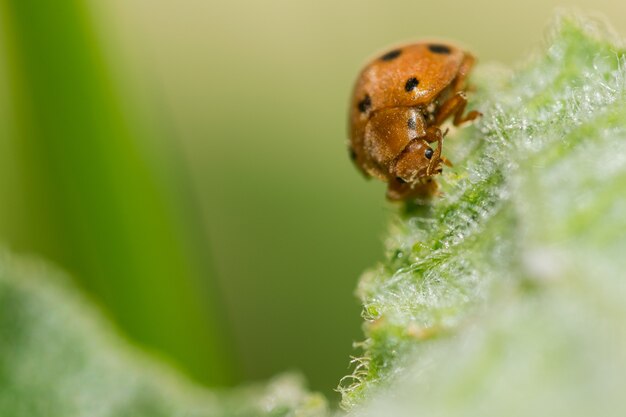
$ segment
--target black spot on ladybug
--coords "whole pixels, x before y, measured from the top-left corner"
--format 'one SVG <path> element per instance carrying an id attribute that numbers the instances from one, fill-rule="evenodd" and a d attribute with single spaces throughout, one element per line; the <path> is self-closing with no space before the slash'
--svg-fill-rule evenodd
<path id="1" fill-rule="evenodd" d="M 412 77 L 407 80 L 405 86 L 405 90 L 408 92 L 410 92 L 418 86 L 419 82 L 416 77 Z"/>
<path id="2" fill-rule="evenodd" d="M 450 54 L 451 50 L 448 46 L 440 44 L 430 44 L 428 47 L 431 52 L 438 54 Z"/>
<path id="3" fill-rule="evenodd" d="M 350 147 L 349 150 L 349 156 L 351 160 L 355 161 L 357 159 L 357 155 L 354 149 Z"/>
<path id="4" fill-rule="evenodd" d="M 388 52 L 381 57 L 380 59 L 383 61 L 391 61 L 398 57 L 402 52 L 402 50 L 401 49 L 397 49 Z"/>
<path id="5" fill-rule="evenodd" d="M 369 95 L 366 95 L 358 104 L 358 108 L 361 113 L 365 113 L 371 106 L 371 99 Z"/>
<path id="6" fill-rule="evenodd" d="M 410 130 L 415 130 L 416 128 L 416 120 L 414 117 L 410 117 L 407 121 L 407 125 Z"/>
<path id="7" fill-rule="evenodd" d="M 434 152 L 432 148 L 427 148 L 424 155 L 427 159 L 431 159 L 433 155 Z"/>
<path id="8" fill-rule="evenodd" d="M 396 181 L 402 184 L 406 183 L 407 182 L 400 177 L 396 177 Z"/>

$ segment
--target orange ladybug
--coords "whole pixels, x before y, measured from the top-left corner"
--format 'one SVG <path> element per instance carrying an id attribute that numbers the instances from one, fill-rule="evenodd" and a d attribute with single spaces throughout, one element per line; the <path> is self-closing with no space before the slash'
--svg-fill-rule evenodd
<path id="1" fill-rule="evenodd" d="M 387 198 L 391 200 L 402 200 L 433 195 L 438 187 L 432 176 L 442 172 L 442 164 L 451 165 L 441 154 L 445 134 L 439 126 L 452 115 L 454 126 L 476 119 L 482 114 L 476 110 L 463 115 L 467 102 L 464 89 L 467 76 L 475 61 L 472 55 L 458 48 L 448 44 L 421 42 L 404 46 L 392 50 L 372 61 L 361 71 L 355 85 L 350 106 L 350 156 L 366 176 L 376 177 L 388 183 Z"/>

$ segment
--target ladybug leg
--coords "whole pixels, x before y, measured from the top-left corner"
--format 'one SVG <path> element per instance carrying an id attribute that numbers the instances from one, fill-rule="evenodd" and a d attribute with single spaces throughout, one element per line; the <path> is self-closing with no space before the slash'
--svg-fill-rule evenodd
<path id="1" fill-rule="evenodd" d="M 442 142 L 444 138 L 448 131 L 448 129 L 444 132 L 437 126 L 432 126 L 426 127 L 426 134 L 415 139 L 424 140 L 428 143 L 438 142 Z"/>
<path id="2" fill-rule="evenodd" d="M 447 166 L 449 167 L 453 167 L 453 166 L 452 162 L 448 160 L 448 159 L 442 156 L 440 158 L 443 163 Z"/>
<path id="3" fill-rule="evenodd" d="M 425 140 L 429 143 L 438 142 L 442 141 L 444 135 L 441 131 L 441 129 L 437 126 L 429 126 L 426 130 L 426 135 L 422 138 Z"/>
<path id="4" fill-rule="evenodd" d="M 435 116 L 435 124 L 439 125 L 449 117 L 454 115 L 453 124 L 457 126 L 465 122 L 474 120 L 482 115 L 479 111 L 470 111 L 467 115 L 463 116 L 463 113 L 467 104 L 467 99 L 463 91 L 460 91 L 443 103 L 440 106 Z"/>
<path id="5" fill-rule="evenodd" d="M 452 89 L 454 93 L 467 89 L 465 85 L 469 74 L 471 70 L 475 63 L 475 58 L 470 54 L 466 53 L 466 54 L 460 66 L 457 77 L 455 79 L 452 85 Z"/>

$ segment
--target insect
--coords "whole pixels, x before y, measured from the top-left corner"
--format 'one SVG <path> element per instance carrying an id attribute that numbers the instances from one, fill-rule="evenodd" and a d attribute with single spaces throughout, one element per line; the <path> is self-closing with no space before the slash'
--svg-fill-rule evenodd
<path id="1" fill-rule="evenodd" d="M 481 113 L 473 110 L 463 116 L 467 103 L 465 88 L 466 80 L 475 60 L 472 55 L 452 45 L 428 42 L 420 42 L 396 48 L 373 60 L 362 70 L 355 84 L 350 106 L 350 143 L 349 152 L 354 162 L 367 177 L 376 177 L 388 183 L 387 196 L 388 200 L 403 200 L 434 195 L 438 186 L 432 177 L 441 173 L 444 165 L 452 166 L 447 159 L 441 155 L 445 133 L 441 129 L 442 123 L 452 115 L 454 126 L 476 119 Z"/>

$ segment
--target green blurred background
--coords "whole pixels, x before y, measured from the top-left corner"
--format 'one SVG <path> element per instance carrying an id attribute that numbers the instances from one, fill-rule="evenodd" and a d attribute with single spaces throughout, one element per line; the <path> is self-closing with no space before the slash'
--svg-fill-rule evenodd
<path id="1" fill-rule="evenodd" d="M 359 308 L 352 294 L 360 273 L 382 256 L 382 237 L 391 207 L 383 200 L 384 184 L 364 181 L 348 161 L 345 144 L 346 106 L 354 77 L 365 59 L 390 44 L 425 37 L 453 38 L 473 51 L 482 62 L 513 63 L 539 44 L 555 7 L 573 3 L 533 0 L 522 2 L 463 1 L 302 1 L 110 0 L 106 2 L 0 0 L 0 24 L 0 238 L 11 249 L 48 258 L 65 267 L 129 338 L 172 363 L 200 382 L 216 386 L 232 385 L 293 369 L 303 371 L 313 388 L 329 394 L 346 372 L 354 341 L 361 339 Z M 610 16 L 623 16 L 625 2 L 580 0 L 575 5 Z M 626 20 L 613 18 L 614 27 L 626 34 Z"/>

